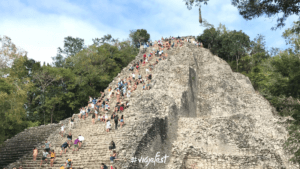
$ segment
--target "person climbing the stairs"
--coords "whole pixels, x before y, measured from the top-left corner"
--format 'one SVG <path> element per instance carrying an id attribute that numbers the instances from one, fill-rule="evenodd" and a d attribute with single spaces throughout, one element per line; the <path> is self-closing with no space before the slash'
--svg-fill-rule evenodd
<path id="1" fill-rule="evenodd" d="M 80 120 L 82 115 L 81 109 L 80 107 L 78 117 Z"/>
<path id="2" fill-rule="evenodd" d="M 69 122 L 70 122 L 70 128 L 72 129 L 74 126 L 74 115 L 73 115 Z"/>
<path id="3" fill-rule="evenodd" d="M 96 116 L 94 112 L 92 115 L 92 123 L 94 126 L 95 122 L 95 116 Z"/>
<path id="4" fill-rule="evenodd" d="M 146 51 L 143 56 L 143 60 L 146 60 Z"/>
<path id="5" fill-rule="evenodd" d="M 109 107 L 108 101 L 107 103 L 106 101 L 105 107 L 105 111 L 108 111 Z"/>
<path id="6" fill-rule="evenodd" d="M 65 163 L 67 169 L 70 169 L 72 166 L 72 160 L 71 159 L 67 159 L 66 161 L 66 165 Z"/>
<path id="7" fill-rule="evenodd" d="M 115 126 L 115 130 L 117 130 L 118 122 L 119 118 L 117 114 L 115 115 L 114 115 L 113 119 L 114 117 Z"/>
<path id="8" fill-rule="evenodd" d="M 120 108 L 120 112 L 123 113 L 124 109 L 124 104 L 121 104 Z"/>
<path id="9" fill-rule="evenodd" d="M 71 143 L 69 142 L 72 142 L 72 135 L 70 131 L 68 136 L 67 137 L 68 142 L 69 146 Z"/>
<path id="10" fill-rule="evenodd" d="M 49 155 L 47 151 L 45 150 L 44 150 L 42 158 L 40 165 L 40 168 L 45 160 L 46 163 L 47 162 L 47 158 Z"/>
<path id="11" fill-rule="evenodd" d="M 46 139 L 45 144 L 43 147 L 45 147 L 46 152 L 50 153 L 50 148 L 51 144 L 49 143 L 48 142 Z"/>
<path id="12" fill-rule="evenodd" d="M 120 122 L 120 127 L 121 129 L 124 124 L 124 116 L 122 114 L 120 120 L 119 118 Z"/>
<path id="13" fill-rule="evenodd" d="M 33 161 L 36 161 L 36 158 L 38 154 L 38 149 L 35 147 L 33 151 Z"/>
<path id="14" fill-rule="evenodd" d="M 78 146 L 79 142 L 80 142 L 78 138 L 74 140 L 74 147 L 72 153 L 76 150 L 77 152 L 78 150 Z"/>
<path id="15" fill-rule="evenodd" d="M 84 106 L 81 110 L 81 114 L 84 121 L 85 119 L 86 113 L 85 110 Z"/>
<path id="16" fill-rule="evenodd" d="M 109 113 L 105 112 L 105 117 L 104 115 L 105 121 L 106 124 L 108 120 L 108 114 Z"/>
<path id="17" fill-rule="evenodd" d="M 65 154 L 67 151 L 68 146 L 69 148 L 68 140 L 67 140 L 61 145 L 61 149 L 60 156 L 62 156 L 63 150 Z"/>
<path id="18" fill-rule="evenodd" d="M 109 132 L 110 128 L 111 130 L 111 125 L 110 120 L 107 120 L 106 127 L 106 132 Z"/>
<path id="19" fill-rule="evenodd" d="M 79 147 L 80 149 L 84 140 L 84 137 L 80 135 L 78 136 L 79 142 Z"/>
<path id="20" fill-rule="evenodd" d="M 95 109 L 94 113 L 95 111 L 95 119 L 98 119 L 98 109 Z"/>
<path id="21" fill-rule="evenodd" d="M 60 133 L 63 138 L 64 133 L 65 129 L 64 131 L 65 126 L 62 124 L 61 125 L 61 129 Z"/>
<path id="22" fill-rule="evenodd" d="M 54 161 L 56 157 L 56 155 L 53 149 L 50 154 L 51 159 L 50 160 L 50 166 L 53 167 Z"/>

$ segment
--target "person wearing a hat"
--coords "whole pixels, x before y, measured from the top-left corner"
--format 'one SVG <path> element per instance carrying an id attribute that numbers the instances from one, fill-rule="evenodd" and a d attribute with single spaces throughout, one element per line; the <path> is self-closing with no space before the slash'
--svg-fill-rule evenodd
<path id="1" fill-rule="evenodd" d="M 64 165 L 62 164 L 60 167 L 60 169 L 65 169 Z"/>
<path id="2" fill-rule="evenodd" d="M 71 166 L 72 168 L 72 163 L 71 159 L 67 159 L 66 162 L 66 167 L 69 169 Z"/>

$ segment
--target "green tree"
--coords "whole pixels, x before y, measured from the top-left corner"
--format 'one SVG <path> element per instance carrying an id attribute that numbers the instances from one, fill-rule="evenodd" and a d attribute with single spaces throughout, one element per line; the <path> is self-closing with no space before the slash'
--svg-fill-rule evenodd
<path id="1" fill-rule="evenodd" d="M 261 17 L 261 16 L 265 15 L 268 17 L 274 16 L 280 13 L 283 13 L 283 16 L 277 18 L 277 25 L 271 29 L 274 29 L 281 28 L 285 26 L 285 20 L 290 16 L 295 14 L 298 15 L 299 13 L 299 2 L 297 1 L 277 0 L 275 2 L 272 0 L 252 0 L 248 1 L 236 0 L 232 0 L 232 5 L 233 5 L 238 8 L 240 15 L 242 15 L 244 19 L 249 20 L 251 20 L 257 17 Z"/>
<path id="2" fill-rule="evenodd" d="M 240 58 L 246 54 L 247 50 L 248 47 L 249 49 L 250 43 L 249 36 L 244 33 L 241 31 L 237 31 L 233 30 L 235 31 L 230 32 L 228 37 L 222 41 L 222 46 L 229 51 L 230 51 L 230 55 L 235 57 L 236 61 L 237 69 L 238 72 L 238 63 Z"/>
<path id="3" fill-rule="evenodd" d="M 184 0 L 185 4 L 186 6 L 187 4 L 187 7 L 189 10 L 193 8 L 192 7 L 195 5 L 196 6 L 201 6 L 201 3 L 205 3 L 203 4 L 207 5 L 207 2 L 210 0 Z"/>
<path id="4" fill-rule="evenodd" d="M 105 35 L 101 38 L 100 39 L 98 38 L 92 39 L 93 43 L 93 45 L 96 45 L 97 47 L 105 43 L 110 43 L 108 44 L 113 43 L 119 40 L 112 38 L 113 37 L 109 34 L 106 35 Z"/>
<path id="5" fill-rule="evenodd" d="M 240 15 L 244 17 L 243 18 L 247 20 L 251 20 L 257 17 L 265 16 L 269 17 L 273 17 L 279 14 L 279 13 L 283 13 L 282 17 L 277 17 L 277 24 L 276 26 L 271 28 L 272 30 L 276 30 L 277 28 L 281 28 L 285 26 L 285 22 L 288 17 L 292 15 L 299 15 L 300 10 L 299 9 L 299 3 L 298 1 L 286 0 L 276 0 L 274 3 L 274 0 L 246 0 L 248 1 L 240 0 L 232 0 L 232 5 L 236 7 L 239 11 Z M 201 3 L 206 4 L 210 0 L 184 0 L 185 4 L 190 11 L 195 4 L 195 6 L 199 6 L 199 11 L 201 7 Z M 300 21 L 296 21 L 296 26 L 291 31 L 299 33 L 300 31 Z"/>
<path id="6" fill-rule="evenodd" d="M 25 57 L 20 57 L 15 59 L 14 60 L 12 66 L 8 70 L 10 75 L 6 78 L 0 78 L 0 114 L 2 118 L 0 118 L 0 145 L 4 140 L 13 136 L 31 124 L 26 121 L 26 114 L 25 103 L 27 100 L 27 94 L 29 90 L 32 86 L 30 79 L 26 75 L 26 69 L 23 68 L 23 64 L 28 59 Z"/>
<path id="7" fill-rule="evenodd" d="M 46 123 L 46 111 L 44 105 L 45 107 L 46 98 L 46 94 L 47 96 L 49 92 L 48 88 L 53 85 L 53 82 L 60 79 L 60 76 L 54 73 L 55 70 L 51 69 L 51 67 L 45 66 L 43 66 L 42 69 L 34 74 L 33 78 L 35 82 L 35 84 L 37 84 L 40 91 L 41 92 L 39 101 L 41 106 L 40 107 L 40 111 L 42 111 L 44 115 L 44 126 Z"/>
<path id="8" fill-rule="evenodd" d="M 64 47 L 63 49 L 59 47 L 57 55 L 54 57 L 52 57 L 53 63 L 54 66 L 59 67 L 64 67 L 65 59 L 66 58 L 71 57 L 69 56 L 74 56 L 75 54 L 79 52 L 85 48 L 84 43 L 84 39 L 78 38 L 74 38 L 70 36 L 64 38 Z"/>
<path id="9" fill-rule="evenodd" d="M 300 53 L 300 37 L 299 33 L 297 33 L 293 30 L 300 26 L 296 23 L 295 21 L 292 27 L 293 28 L 289 28 L 285 30 L 282 36 L 286 41 L 286 44 L 288 44 L 292 45 L 293 51 L 298 54 Z"/>
<path id="10" fill-rule="evenodd" d="M 144 29 L 138 29 L 136 30 L 132 30 L 130 31 L 130 35 L 129 35 L 132 40 L 133 44 L 137 45 L 135 46 L 138 47 L 138 44 L 144 43 L 148 41 L 150 38 L 150 34 L 146 32 L 148 31 Z"/>

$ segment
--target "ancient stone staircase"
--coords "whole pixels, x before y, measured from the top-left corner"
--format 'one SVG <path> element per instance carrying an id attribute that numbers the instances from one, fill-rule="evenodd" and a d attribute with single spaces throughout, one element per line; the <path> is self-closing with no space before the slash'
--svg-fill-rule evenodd
<path id="1" fill-rule="evenodd" d="M 31 151 L 36 147 L 40 145 L 49 135 L 51 133 L 55 130 L 59 128 L 59 124 L 55 124 L 51 125 L 47 125 L 45 126 L 43 125 L 38 127 L 34 127 L 27 129 L 24 131 L 18 134 L 12 138 L 5 141 L 4 145 L 1 146 L 0 151 L 0 166 L 1 168 L 17 160 L 23 156 L 25 151 L 26 152 Z"/>
<path id="2" fill-rule="evenodd" d="M 106 132 L 106 126 L 104 122 L 96 121 L 95 125 L 92 125 L 90 114 L 85 120 L 79 119 L 77 115 L 74 115 L 75 119 L 74 126 L 71 130 L 68 123 L 70 118 L 64 120 L 59 124 L 52 125 L 48 132 L 42 129 L 40 130 L 43 135 L 43 138 L 35 132 L 33 135 L 28 135 L 28 139 L 24 140 L 22 139 L 22 135 L 27 135 L 26 131 L 17 138 L 22 142 L 32 142 L 35 138 L 39 138 L 36 142 L 40 144 L 33 144 L 29 146 L 20 145 L 28 148 L 20 152 L 20 148 L 15 145 L 20 142 L 11 141 L 12 145 L 3 150 L 9 150 L 7 156 L 11 157 L 13 153 L 18 153 L 19 160 L 7 166 L 7 168 L 11 168 L 21 166 L 25 169 L 39 168 L 40 162 L 41 161 L 43 148 L 40 146 L 44 145 L 44 141 L 47 140 L 51 145 L 51 151 L 53 148 L 57 156 L 53 168 L 58 168 L 61 164 L 65 164 L 66 158 L 72 159 L 74 168 L 99 168 L 101 163 L 104 163 L 109 166 L 110 165 L 109 157 L 112 152 L 108 150 L 108 145 L 112 139 L 116 144 L 116 149 L 118 153 L 127 151 L 119 145 L 121 139 L 130 139 L 131 135 L 123 130 L 136 124 L 131 119 L 129 109 L 125 109 L 123 113 L 125 120 L 125 124 L 122 129 L 118 126 L 118 130 L 115 130 L 113 121 L 111 121 L 112 129 L 109 133 Z M 73 143 L 70 151 L 69 149 L 65 155 L 63 152 L 62 156 L 58 156 L 61 150 L 60 147 L 66 140 L 66 136 L 70 131 L 73 136 L 73 142 L 77 136 L 81 134 L 85 139 L 81 149 L 77 152 L 71 154 L 73 147 Z M 147 49 L 141 49 L 139 55 L 130 63 L 132 64 L 143 58 L 144 51 L 148 54 L 154 51 L 152 47 Z M 125 100 L 136 100 L 135 96 L 142 95 L 143 92 L 141 83 L 136 90 L 131 95 L 129 99 L 125 98 Z M 131 76 L 132 71 L 129 71 L 129 65 L 124 68 L 120 74 L 121 78 Z M 108 114 L 109 118 L 116 103 L 116 95 L 110 100 L 109 104 L 111 108 Z M 34 147 L 38 147 L 39 152 L 36 161 L 33 161 L 32 151 Z M 62 123 L 66 126 L 64 138 L 58 134 L 60 130 L 61 123 Z M 143 78 L 146 74 L 146 66 L 140 66 L 139 72 Z M 114 87 L 117 83 L 118 77 L 115 77 L 113 81 L 108 85 Z M 155 62 L 158 57 L 154 56 L 148 63 L 147 65 L 155 63 Z M 49 162 L 47 164 L 43 164 L 41 168 L 51 168 Z M 11 162 L 16 160 L 7 160 L 3 165 L 3 166 Z M 108 88 L 104 91 L 108 96 Z M 172 48 L 168 53 L 172 54 L 173 50 Z M 98 113 L 103 116 L 103 111 Z M 6 154 L 1 153 L 1 157 Z M 118 117 L 122 117 L 120 113 Z M 16 149 L 11 148 L 16 146 Z M 121 160 L 121 153 L 119 156 Z M 111 164 L 115 167 L 117 165 Z M 153 73 L 153 69 L 152 71 L 149 73 Z M 138 74 L 136 74 L 137 79 Z M 130 105 L 131 107 L 135 105 Z"/>

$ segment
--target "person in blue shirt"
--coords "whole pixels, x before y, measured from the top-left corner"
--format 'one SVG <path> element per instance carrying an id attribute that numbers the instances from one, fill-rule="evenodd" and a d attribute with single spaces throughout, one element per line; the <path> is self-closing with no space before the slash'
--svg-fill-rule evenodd
<path id="1" fill-rule="evenodd" d="M 92 101 L 94 105 L 95 105 L 97 101 L 95 97 Z"/>
<path id="2" fill-rule="evenodd" d="M 62 155 L 63 150 L 65 154 L 66 153 L 68 146 L 69 148 L 68 140 L 67 140 L 62 144 L 61 149 L 60 155 Z"/>

